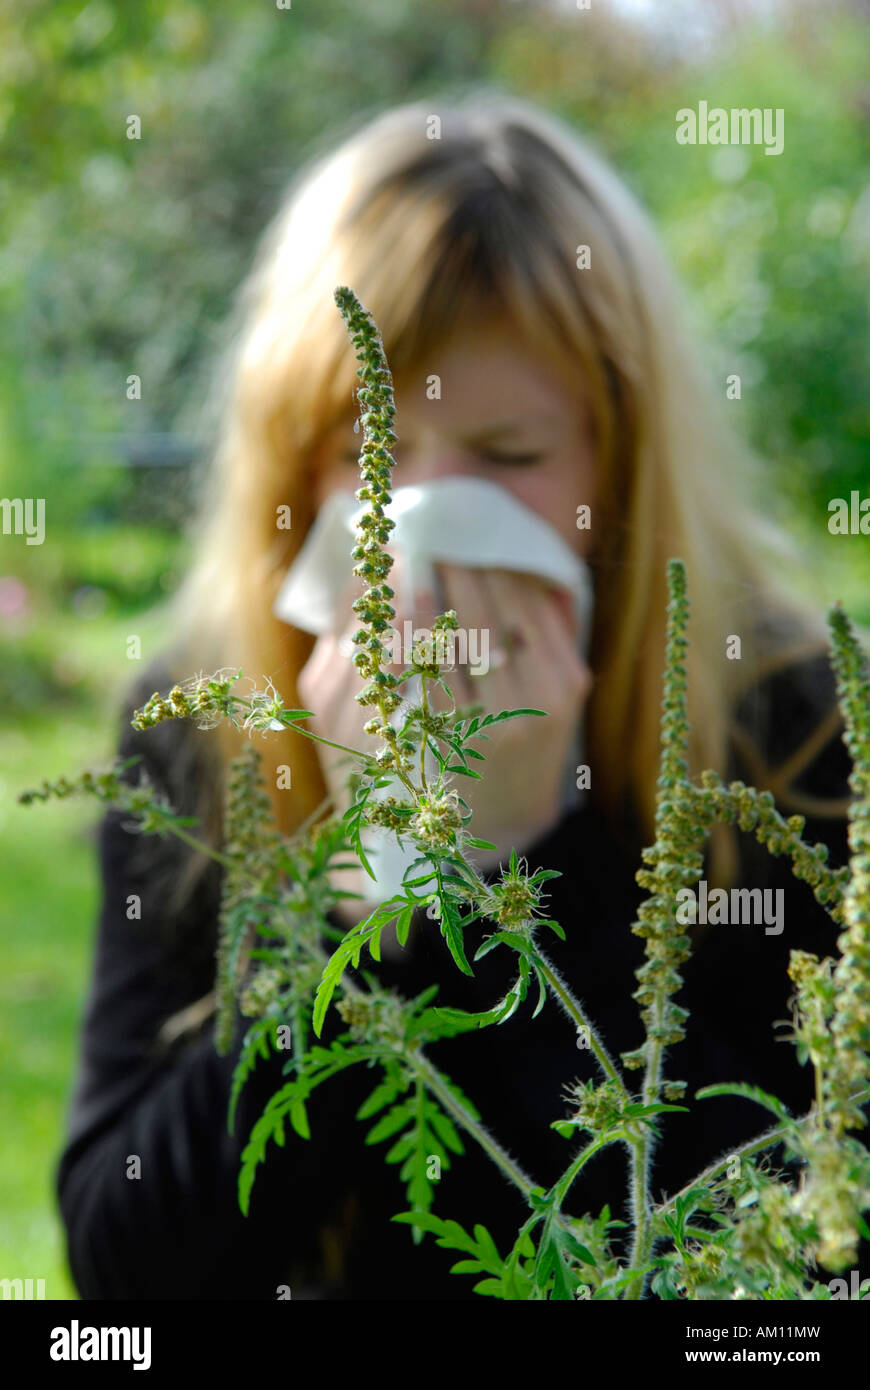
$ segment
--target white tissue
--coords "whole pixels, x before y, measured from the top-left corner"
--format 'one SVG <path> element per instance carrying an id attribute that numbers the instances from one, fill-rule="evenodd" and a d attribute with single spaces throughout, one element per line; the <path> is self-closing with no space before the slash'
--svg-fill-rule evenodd
<path id="1" fill-rule="evenodd" d="M 422 485 L 397 489 L 385 511 L 396 523 L 388 545 L 402 553 L 403 573 L 409 589 L 404 606 L 410 611 L 414 592 L 433 591 L 433 566 L 440 562 L 472 568 L 501 569 L 532 574 L 567 590 L 573 596 L 579 627 L 579 651 L 587 656 L 594 596 L 590 569 L 551 525 L 500 486 L 482 479 L 450 477 Z M 336 611 L 352 577 L 351 547 L 355 538 L 357 520 L 365 510 L 350 492 L 334 492 L 324 503 L 274 602 L 273 612 L 286 623 L 318 635 L 346 627 L 351 616 Z M 405 866 L 418 856 L 418 850 L 402 851 L 392 833 L 371 830 L 365 844 L 378 881 L 371 894 L 387 896 L 399 891 Z M 582 761 L 582 732 L 565 771 L 565 809 L 579 803 L 584 796 L 576 787 L 576 768 Z M 404 693 L 412 700 L 418 693 L 408 681 Z"/>

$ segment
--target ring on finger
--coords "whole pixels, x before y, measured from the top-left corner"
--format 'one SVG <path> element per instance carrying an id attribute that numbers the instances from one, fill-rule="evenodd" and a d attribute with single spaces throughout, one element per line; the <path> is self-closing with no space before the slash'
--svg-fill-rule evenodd
<path id="1" fill-rule="evenodd" d="M 508 664 L 514 652 L 521 650 L 525 647 L 526 643 L 521 631 L 516 628 L 510 628 L 505 631 L 502 638 L 502 644 L 490 650 L 486 668 L 481 670 L 470 670 L 471 675 L 482 675 L 491 670 L 497 670 Z"/>

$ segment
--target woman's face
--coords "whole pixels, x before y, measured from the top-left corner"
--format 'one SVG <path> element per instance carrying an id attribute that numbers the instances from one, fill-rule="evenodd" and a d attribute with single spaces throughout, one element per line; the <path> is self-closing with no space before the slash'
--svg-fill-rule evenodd
<path id="1" fill-rule="evenodd" d="M 594 508 L 596 496 L 593 435 L 578 383 L 517 341 L 515 331 L 495 320 L 455 332 L 418 375 L 395 380 L 396 431 L 394 488 L 420 484 L 449 476 L 477 476 L 500 485 L 549 523 L 583 557 L 592 549 L 592 530 L 577 528 L 577 509 L 582 503 Z M 336 490 L 354 491 L 359 485 L 358 466 L 361 438 L 354 428 L 356 409 L 349 409 L 346 421 L 326 440 L 315 465 L 315 508 Z M 433 374 L 440 378 L 440 399 L 428 399 Z"/>

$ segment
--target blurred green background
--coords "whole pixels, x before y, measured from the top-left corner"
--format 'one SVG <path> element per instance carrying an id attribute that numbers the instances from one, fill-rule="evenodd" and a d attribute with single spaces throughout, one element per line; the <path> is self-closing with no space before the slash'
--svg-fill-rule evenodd
<path id="1" fill-rule="evenodd" d="M 131 677 L 125 638 L 137 632 L 147 661 L 161 646 L 161 607 L 186 563 L 178 528 L 189 508 L 189 462 L 206 458 L 212 425 L 203 408 L 210 369 L 225 339 L 227 315 L 255 244 L 299 162 L 338 132 L 396 102 L 492 85 L 539 101 L 590 135 L 652 212 L 691 301 L 717 391 L 731 371 L 742 374 L 743 400 L 729 403 L 732 420 L 754 449 L 769 508 L 800 541 L 806 566 L 794 579 L 822 604 L 841 597 L 857 619 L 870 623 L 870 539 L 827 534 L 827 502 L 856 488 L 870 496 L 870 333 L 870 72 L 866 64 L 870 19 L 866 4 L 688 3 L 531 3 L 527 0 L 295 1 L 290 9 L 243 0 L 215 3 L 4 2 L 0 10 L 0 313 L 0 496 L 47 498 L 46 543 L 29 547 L 19 535 L 0 535 L 0 851 L 5 866 L 0 914 L 0 1134 L 0 1276 L 46 1278 L 48 1299 L 73 1296 L 51 1189 L 87 983 L 99 892 L 93 843 L 96 807 L 67 801 L 22 809 L 14 800 L 22 788 L 114 757 L 118 698 Z M 712 105 L 784 108 L 786 149 L 778 158 L 757 147 L 679 146 L 674 113 L 703 99 Z M 142 399 L 126 400 L 126 378 L 142 379 Z M 141 140 L 126 139 L 128 116 L 141 117 Z"/>

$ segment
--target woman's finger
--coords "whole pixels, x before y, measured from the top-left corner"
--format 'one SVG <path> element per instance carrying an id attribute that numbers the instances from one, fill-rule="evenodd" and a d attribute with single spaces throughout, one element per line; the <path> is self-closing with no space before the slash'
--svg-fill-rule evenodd
<path id="1" fill-rule="evenodd" d="M 565 703 L 566 694 L 572 702 L 586 685 L 587 669 L 578 651 L 578 629 L 573 616 L 543 582 L 529 583 L 525 577 L 509 572 L 493 572 L 488 578 L 493 607 L 499 612 L 506 636 L 517 644 L 509 654 L 508 662 L 515 670 L 521 696 L 542 688 L 549 688 L 559 703 Z"/>
<path id="2" fill-rule="evenodd" d="M 492 610 L 482 581 L 483 571 L 445 564 L 438 567 L 443 596 L 443 608 L 456 610 L 461 632 L 455 637 L 456 668 L 451 677 L 457 699 L 463 702 L 479 701 L 486 698 L 477 678 L 490 670 L 488 656 L 491 643 Z M 465 660 L 461 659 L 464 650 Z"/>

